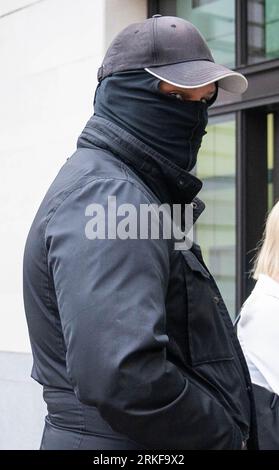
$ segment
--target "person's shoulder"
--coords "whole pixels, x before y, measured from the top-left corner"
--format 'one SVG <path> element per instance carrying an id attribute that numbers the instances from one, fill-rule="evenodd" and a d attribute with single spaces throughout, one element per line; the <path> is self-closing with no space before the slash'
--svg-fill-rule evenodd
<path id="1" fill-rule="evenodd" d="M 140 178 L 123 162 L 116 156 L 109 151 L 97 148 L 81 148 L 76 150 L 72 156 L 68 158 L 62 167 L 46 193 L 44 201 L 45 211 L 47 214 L 46 218 L 50 220 L 59 209 L 65 210 L 69 209 L 73 211 L 76 201 L 87 203 L 93 202 L 101 204 L 106 208 L 109 196 L 116 197 L 119 203 L 130 203 L 136 205 L 146 203 L 152 203 L 157 202 L 156 198 L 152 192 Z"/>
<path id="2" fill-rule="evenodd" d="M 96 147 L 92 148 L 79 148 L 70 158 L 68 163 L 71 173 L 77 171 L 82 176 L 81 180 L 81 184 L 77 184 L 77 180 L 72 186 L 72 190 L 84 185 L 89 189 L 91 185 L 94 186 L 103 185 L 105 192 L 107 187 L 111 191 L 116 184 L 121 187 L 125 194 L 129 188 L 132 194 L 137 198 L 137 193 L 141 195 L 143 199 L 147 200 L 151 203 L 155 203 L 160 204 L 159 199 L 144 180 L 134 169 L 131 165 L 124 161 L 121 156 L 116 155 L 111 151 Z M 119 181 L 123 181 L 122 185 L 120 185 Z"/>
<path id="3" fill-rule="evenodd" d="M 258 306 L 258 310 L 262 312 L 267 315 L 274 313 L 272 312 L 277 313 L 279 318 L 279 283 L 277 284 L 273 279 L 266 275 L 260 274 L 259 278 L 254 289 L 254 304 Z"/>
<path id="4" fill-rule="evenodd" d="M 239 323 L 239 328 L 244 327 L 252 323 L 255 325 L 264 323 L 275 320 L 279 322 L 279 299 L 264 292 L 253 292 L 247 299 L 244 303 L 241 310 L 241 315 Z"/>

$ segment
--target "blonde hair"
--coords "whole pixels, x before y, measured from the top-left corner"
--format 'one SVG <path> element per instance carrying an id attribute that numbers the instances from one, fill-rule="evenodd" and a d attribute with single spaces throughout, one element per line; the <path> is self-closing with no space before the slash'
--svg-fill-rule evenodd
<path id="1" fill-rule="evenodd" d="M 274 206 L 270 212 L 267 218 L 264 234 L 261 245 L 255 260 L 253 270 L 253 278 L 258 280 L 259 274 L 265 274 L 273 278 L 278 277 L 279 273 L 279 200 Z"/>

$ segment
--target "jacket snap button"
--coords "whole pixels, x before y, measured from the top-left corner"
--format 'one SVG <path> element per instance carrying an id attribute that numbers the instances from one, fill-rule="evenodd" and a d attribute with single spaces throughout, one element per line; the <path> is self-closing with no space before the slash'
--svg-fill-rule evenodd
<path id="1" fill-rule="evenodd" d="M 218 304 L 220 300 L 218 296 L 214 296 L 214 298 L 213 298 L 216 304 Z"/>
<path id="2" fill-rule="evenodd" d="M 193 208 L 194 209 L 198 208 L 197 207 L 197 203 L 193 202 L 192 201 L 191 205 Z"/>
<path id="3" fill-rule="evenodd" d="M 183 179 L 180 179 L 179 178 L 178 183 L 181 187 L 184 183 L 184 180 Z"/>

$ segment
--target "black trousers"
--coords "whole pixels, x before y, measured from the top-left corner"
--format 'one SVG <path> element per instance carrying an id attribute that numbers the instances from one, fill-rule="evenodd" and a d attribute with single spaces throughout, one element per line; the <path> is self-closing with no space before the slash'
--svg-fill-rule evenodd
<path id="1" fill-rule="evenodd" d="M 103 420 L 96 407 L 92 406 L 87 406 L 78 401 L 75 395 L 72 391 L 52 388 L 44 386 L 43 396 L 48 408 L 48 414 L 45 418 L 45 424 L 39 450 L 142 450 L 146 448 L 125 436 L 114 431 L 107 422 Z"/>
<path id="2" fill-rule="evenodd" d="M 259 448 L 261 450 L 279 450 L 279 396 L 260 386 L 253 384 L 253 388 L 255 400 L 258 426 Z"/>

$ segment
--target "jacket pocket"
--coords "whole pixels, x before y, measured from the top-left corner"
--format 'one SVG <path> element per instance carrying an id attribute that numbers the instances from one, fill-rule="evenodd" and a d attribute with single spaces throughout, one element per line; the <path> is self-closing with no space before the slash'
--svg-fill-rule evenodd
<path id="1" fill-rule="evenodd" d="M 187 329 L 190 358 L 193 366 L 211 362 L 222 361 L 229 361 L 234 359 L 230 335 L 224 321 L 223 315 L 228 315 L 226 311 L 221 311 L 223 307 L 220 297 L 213 289 L 210 275 L 191 250 L 181 251 L 183 258 L 183 268 L 187 298 Z"/>

